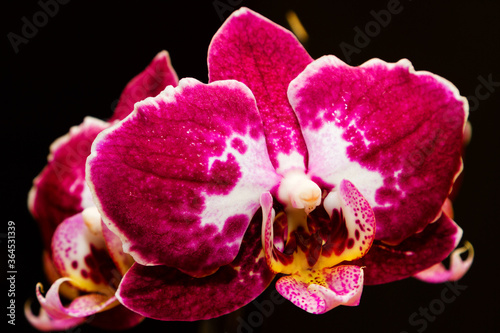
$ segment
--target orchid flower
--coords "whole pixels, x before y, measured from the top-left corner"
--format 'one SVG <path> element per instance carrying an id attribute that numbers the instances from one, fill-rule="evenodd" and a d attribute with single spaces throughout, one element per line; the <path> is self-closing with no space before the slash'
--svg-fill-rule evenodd
<path id="1" fill-rule="evenodd" d="M 28 197 L 28 208 L 39 224 L 44 243 L 43 263 L 47 278 L 52 285 L 44 298 L 41 284 L 37 285 L 36 294 L 41 306 L 40 314 L 36 316 L 31 312 L 30 303 L 26 304 L 25 310 L 26 316 L 32 325 L 42 331 L 67 329 L 88 321 L 93 325 L 103 328 L 117 329 L 131 327 L 142 321 L 143 317 L 118 304 L 114 293 L 121 277 L 133 263 L 133 259 L 128 255 L 123 253 L 120 240 L 105 227 L 101 227 L 101 219 L 96 209 L 85 181 L 85 161 L 90 152 L 91 144 L 99 132 L 127 116 L 133 109 L 134 103 L 150 96 L 155 96 L 168 85 L 176 85 L 178 80 L 170 62 L 168 53 L 163 51 L 156 56 L 146 69 L 129 82 L 122 93 L 112 118 L 107 122 L 91 117 L 86 117 L 81 125 L 72 127 L 68 133 L 55 141 L 51 146 L 47 165 L 35 180 Z M 59 294 L 72 301 L 68 307 L 62 305 Z M 119 317 L 127 317 L 117 323 L 114 319 Z"/>
<path id="2" fill-rule="evenodd" d="M 358 305 L 363 285 L 385 283 L 427 272 L 426 280 L 443 280 L 463 276 L 470 265 L 458 256 L 450 268 L 430 269 L 445 259 L 458 246 L 463 230 L 442 210 L 456 178 L 463 168 L 460 152 L 468 110 L 467 101 L 450 82 L 432 73 L 415 71 L 408 59 L 391 64 L 375 58 L 357 67 L 350 67 L 334 56 L 324 56 L 314 61 L 291 33 L 251 10 L 242 8 L 231 15 L 215 35 L 208 50 L 209 84 L 190 78 L 181 79 L 178 86 L 168 86 L 160 93 L 135 104 L 133 112 L 124 119 L 101 132 L 93 143 L 85 173 L 92 196 L 105 226 L 120 239 L 124 251 L 132 256 L 135 262 L 121 281 L 115 296 L 126 307 L 143 316 L 163 320 L 198 320 L 216 317 L 238 309 L 262 293 L 277 274 L 284 274 L 276 283 L 277 290 L 297 306 L 311 313 L 323 313 L 339 305 Z"/>

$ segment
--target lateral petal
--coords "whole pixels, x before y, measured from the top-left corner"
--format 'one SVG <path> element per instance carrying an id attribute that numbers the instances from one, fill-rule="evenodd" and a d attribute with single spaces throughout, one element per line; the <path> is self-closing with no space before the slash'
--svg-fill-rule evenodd
<path id="1" fill-rule="evenodd" d="M 173 85 L 175 87 L 178 83 L 178 77 L 171 64 L 170 58 L 167 51 L 161 51 L 144 70 L 136 76 L 127 84 L 122 93 L 113 115 L 109 121 L 122 120 L 133 111 L 135 103 L 143 100 L 148 97 L 153 97 L 157 95 L 169 85 Z"/>
<path id="2" fill-rule="evenodd" d="M 163 265 L 175 267 L 198 277 L 213 273 L 219 267 L 233 261 L 238 252 L 244 234 L 252 217 L 259 207 L 259 198 L 261 193 L 274 187 L 280 180 L 268 158 L 260 117 L 251 91 L 238 81 L 220 81 L 205 85 L 193 79 L 182 79 L 176 88 L 168 87 L 159 95 L 136 104 L 133 114 L 98 137 L 94 143 L 87 165 L 87 179 L 104 222 L 122 241 L 124 252 L 131 254 L 138 263 L 145 265 Z"/>
<path id="3" fill-rule="evenodd" d="M 243 240 L 240 252 L 234 261 L 230 264 L 222 267 L 214 274 L 201 278 L 196 278 L 185 274 L 174 268 L 163 266 L 143 266 L 135 263 L 124 277 L 117 292 L 117 296 L 121 303 L 133 311 L 153 319 L 187 321 L 210 319 L 233 311 L 247 304 L 265 290 L 274 277 L 273 273 L 269 270 L 264 257 L 260 239 L 262 214 L 260 209 L 252 220 Z"/>
<path id="4" fill-rule="evenodd" d="M 440 218 L 435 222 L 427 226 L 423 231 L 408 238 L 398 245 L 392 246 L 376 241 L 364 257 L 353 262 L 354 264 L 365 267 L 364 271 L 365 275 L 365 284 L 372 285 L 386 283 L 406 278 L 414 275 L 444 260 L 456 247 L 462 235 L 462 229 L 444 213 Z"/>
<path id="5" fill-rule="evenodd" d="M 90 117 L 86 117 L 81 125 L 72 127 L 68 133 L 54 141 L 50 147 L 50 153 L 48 157 L 48 164 L 34 180 L 28 196 L 28 208 L 39 225 L 46 249 L 50 248 L 51 240 L 55 229 L 63 220 L 80 212 L 86 208 L 94 205 L 88 188 L 85 181 L 85 161 L 90 152 L 91 146 L 98 133 L 110 125 L 98 119 Z"/>
<path id="6" fill-rule="evenodd" d="M 300 123 L 309 153 L 309 173 L 336 187 L 342 179 L 348 179 L 354 183 L 373 208 L 377 222 L 377 238 L 391 244 L 397 244 L 438 218 L 443 204 L 451 189 L 454 181 L 461 169 L 461 153 L 463 133 L 468 110 L 467 101 L 451 83 L 436 75 L 422 71 L 416 72 L 409 61 L 405 59 L 395 63 L 387 63 L 375 58 L 358 67 L 350 67 L 334 56 L 325 56 L 311 63 L 290 85 L 289 97 Z"/>
<path id="7" fill-rule="evenodd" d="M 307 157 L 307 152 L 297 119 L 288 101 L 286 93 L 289 83 L 313 60 L 292 33 L 257 13 L 245 8 L 241 8 L 233 13 L 225 22 L 213 38 L 209 48 L 208 61 L 210 82 L 228 79 L 235 79 L 247 85 L 252 91 L 255 96 L 262 119 L 269 153 L 271 161 L 280 174 L 291 168 L 298 168 L 304 170 Z"/>

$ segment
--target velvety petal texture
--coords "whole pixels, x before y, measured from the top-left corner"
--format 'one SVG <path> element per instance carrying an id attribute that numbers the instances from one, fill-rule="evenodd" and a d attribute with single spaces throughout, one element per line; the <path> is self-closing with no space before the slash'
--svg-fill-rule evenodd
<path id="1" fill-rule="evenodd" d="M 443 213 L 440 218 L 435 222 L 429 225 L 420 233 L 415 234 L 396 246 L 392 246 L 379 242 L 375 242 L 367 254 L 361 259 L 354 261 L 355 265 L 364 266 L 365 284 L 373 285 L 392 282 L 412 276 L 444 260 L 456 247 L 462 236 L 462 229 L 452 220 Z"/>
<path id="2" fill-rule="evenodd" d="M 170 58 L 167 51 L 162 51 L 155 56 L 155 57 L 145 70 L 140 73 L 127 84 L 122 93 L 113 115 L 109 121 L 122 120 L 132 112 L 134 108 L 134 104 L 148 97 L 153 97 L 157 95 L 169 85 L 177 86 L 178 81 L 178 77 L 171 64 Z"/>
<path id="3" fill-rule="evenodd" d="M 85 161 L 90 152 L 91 146 L 98 133 L 109 126 L 106 122 L 90 117 L 86 117 L 81 125 L 72 127 L 69 133 L 59 138 L 51 145 L 47 165 L 34 180 L 28 198 L 28 207 L 32 215 L 38 222 L 46 248 L 49 249 L 54 231 L 63 220 L 80 212 L 87 207 L 93 206 L 91 195 L 85 181 Z"/>
<path id="4" fill-rule="evenodd" d="M 225 22 L 213 38 L 209 48 L 208 59 L 210 82 L 228 79 L 235 79 L 247 85 L 255 96 L 262 117 L 270 158 L 273 164 L 281 174 L 292 167 L 304 169 L 307 157 L 307 152 L 297 119 L 290 105 L 286 93 L 290 82 L 313 60 L 292 33 L 277 25 L 266 18 L 246 8 L 241 8 L 233 13 Z"/>
<path id="5" fill-rule="evenodd" d="M 309 153 L 309 174 L 320 179 L 333 188 L 343 179 L 351 180 L 369 202 L 375 213 L 377 228 L 376 238 L 392 244 L 397 244 L 409 236 L 425 228 L 427 224 L 436 220 L 458 174 L 461 170 L 461 152 L 463 132 L 468 110 L 467 101 L 451 83 L 431 73 L 415 71 L 409 61 L 403 60 L 396 63 L 387 63 L 375 58 L 358 67 L 350 67 L 334 56 L 325 56 L 310 64 L 290 85 L 288 95 L 299 120 Z"/>
<path id="6" fill-rule="evenodd" d="M 176 269 L 163 266 L 157 266 L 153 267 L 134 264 L 124 277 L 117 292 L 117 296 L 121 303 L 132 310 L 147 317 L 162 320 L 172 320 L 187 321 L 209 319 L 234 311 L 250 302 L 261 293 L 262 293 L 272 280 L 275 275 L 269 270 L 263 255 L 260 237 L 262 215 L 260 209 L 255 215 L 246 233 L 241 246 L 241 251 L 232 263 L 222 267 L 214 274 L 201 278 L 192 277 L 181 272 Z"/>
<path id="7" fill-rule="evenodd" d="M 219 81 L 206 85 L 192 79 L 183 79 L 176 88 L 170 86 L 157 96 L 136 104 L 134 113 L 122 122 L 103 132 L 95 141 L 87 165 L 87 179 L 104 222 L 122 241 L 124 251 L 132 255 L 137 262 L 144 265 L 164 265 L 176 267 L 194 276 L 202 276 L 213 273 L 217 268 L 233 261 L 239 250 L 242 238 L 253 216 L 259 207 L 259 198 L 261 193 L 274 187 L 280 180 L 268 158 L 261 120 L 251 91 L 243 84 L 233 80 Z"/>

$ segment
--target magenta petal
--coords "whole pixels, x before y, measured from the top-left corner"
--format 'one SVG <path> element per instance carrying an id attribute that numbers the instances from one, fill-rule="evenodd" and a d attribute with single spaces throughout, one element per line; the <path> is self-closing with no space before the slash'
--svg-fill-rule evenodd
<path id="1" fill-rule="evenodd" d="M 85 208 L 93 205 L 92 199 L 85 181 L 85 160 L 90 153 L 91 145 L 98 133 L 109 126 L 106 122 L 90 117 L 86 117 L 81 125 L 72 127 L 68 133 L 54 141 L 50 148 L 50 153 L 48 157 L 48 164 L 34 180 L 28 199 L 28 207 L 32 215 L 38 222 L 46 248 L 50 248 L 50 244 L 55 228 L 65 219 L 80 212 Z"/>
<path id="2" fill-rule="evenodd" d="M 271 165 L 267 154 L 261 121 L 251 91 L 241 83 L 234 81 L 220 81 L 205 85 L 193 79 L 182 79 L 177 88 L 169 87 L 155 98 L 149 98 L 137 104 L 134 113 L 120 123 L 106 131 L 94 142 L 92 154 L 88 159 L 87 178 L 105 223 L 122 241 L 124 251 L 132 255 L 137 262 L 144 265 L 163 265 L 176 267 L 195 276 L 202 276 L 213 273 L 218 267 L 230 263 L 237 254 L 244 234 L 252 217 L 259 207 L 259 198 L 261 193 L 274 187 L 281 180 Z"/>
<path id="3" fill-rule="evenodd" d="M 145 70 L 140 73 L 131 80 L 124 89 L 121 95 L 118 103 L 110 120 L 111 123 L 114 120 L 122 120 L 133 111 L 135 103 L 143 100 L 148 97 L 154 97 L 164 90 L 166 86 L 171 85 L 176 86 L 178 82 L 178 77 L 171 64 L 169 55 L 167 51 L 162 51 L 155 56 L 151 63 L 147 66 Z"/>
<path id="4" fill-rule="evenodd" d="M 374 243 L 368 253 L 362 258 L 353 263 L 362 266 L 366 266 L 364 270 L 365 276 L 365 283 L 370 285 L 386 283 L 406 278 L 414 275 L 444 260 L 456 247 L 462 235 L 462 229 L 452 220 L 443 213 L 440 218 L 435 222 L 427 226 L 423 231 L 408 238 L 398 245 L 394 246 L 385 245 L 380 242 Z"/>
<path id="5" fill-rule="evenodd" d="M 376 238 L 394 244 L 421 230 L 429 223 L 438 219 L 443 204 L 461 167 L 461 152 L 463 131 L 468 108 L 466 100 L 450 82 L 428 72 L 415 72 L 409 61 L 404 60 L 391 64 L 375 58 L 358 67 L 350 67 L 334 56 L 325 56 L 312 63 L 290 84 L 289 96 L 302 128 L 309 154 L 309 173 L 337 187 L 341 179 L 348 179 L 355 184 L 373 208 L 377 223 Z"/>
<path id="6" fill-rule="evenodd" d="M 88 318 L 87 322 L 92 326 L 100 328 L 100 329 L 116 331 L 119 330 L 123 330 L 131 328 L 137 325 L 142 322 L 146 318 L 128 309 L 121 304 L 102 312 L 96 313 L 94 317 Z"/>
<path id="7" fill-rule="evenodd" d="M 170 320 L 189 321 L 213 318 L 233 311 L 247 304 L 264 291 L 275 275 L 269 270 L 264 257 L 260 239 L 262 215 L 260 209 L 253 219 L 242 243 L 241 250 L 235 260 L 230 264 L 222 267 L 214 274 L 201 278 L 194 278 L 175 269 L 163 266 L 143 266 L 135 263 L 124 277 L 117 292 L 117 296 L 121 303 L 132 310 L 147 317 L 162 320 Z"/>
<path id="8" fill-rule="evenodd" d="M 293 34 L 262 16 L 246 8 L 241 8 L 230 16 L 216 34 L 210 44 L 208 59 L 210 81 L 229 79 L 234 79 L 244 83 L 251 89 L 256 98 L 263 122 L 270 158 L 279 173 L 283 174 L 290 167 L 304 169 L 307 156 L 307 152 L 297 119 L 290 105 L 286 93 L 290 82 L 313 60 L 293 35 Z"/>
<path id="9" fill-rule="evenodd" d="M 450 256 L 450 267 L 447 269 L 443 263 L 439 263 L 432 266 L 427 269 L 416 274 L 414 277 L 420 280 L 430 283 L 442 283 L 450 281 L 456 281 L 462 278 L 468 271 L 472 264 L 474 256 L 474 251 L 472 245 L 467 241 L 464 246 L 453 251 L 453 252 Z M 460 255 L 465 252 L 468 252 L 467 258 L 463 260 Z"/>

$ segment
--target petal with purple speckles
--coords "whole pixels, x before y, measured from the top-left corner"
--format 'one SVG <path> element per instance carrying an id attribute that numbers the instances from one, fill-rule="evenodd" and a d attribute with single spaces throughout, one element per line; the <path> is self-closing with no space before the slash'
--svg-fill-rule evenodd
<path id="1" fill-rule="evenodd" d="M 414 275 L 444 260 L 456 247 L 462 235 L 462 229 L 444 213 L 440 218 L 435 222 L 427 226 L 423 231 L 408 238 L 396 246 L 391 246 L 376 240 L 366 255 L 360 259 L 353 262 L 357 265 L 365 266 L 365 283 L 370 285 L 386 283 L 406 278 Z"/>
<path id="2" fill-rule="evenodd" d="M 131 80 L 124 89 L 121 95 L 118 103 L 110 120 L 110 122 L 116 120 L 122 120 L 132 112 L 134 108 L 134 104 L 148 97 L 153 97 L 157 95 L 169 85 L 177 86 L 178 81 L 178 77 L 171 64 L 169 55 L 167 51 L 162 51 L 155 56 L 151 63 L 147 66 L 145 70 L 140 73 Z"/>
<path id="3" fill-rule="evenodd" d="M 242 8 L 233 13 L 226 21 L 215 35 L 210 45 L 208 58 L 210 82 L 228 79 L 235 79 L 247 85 L 255 95 L 264 125 L 264 130 L 267 140 L 267 145 L 272 163 L 281 175 L 290 167 L 304 169 L 307 157 L 307 153 L 303 138 L 295 115 L 288 101 L 286 93 L 289 84 L 312 60 L 293 34 L 262 16 L 246 8 Z"/>
<path id="4" fill-rule="evenodd" d="M 324 200 L 324 204 L 325 210 L 329 213 L 331 220 L 329 236 L 323 245 L 320 260 L 318 264 L 321 267 L 332 267 L 344 261 L 351 261 L 363 257 L 370 248 L 373 242 L 376 230 L 376 223 L 374 213 L 368 202 L 353 184 L 347 180 L 342 180 L 337 190 L 330 192 Z"/>
<path id="5" fill-rule="evenodd" d="M 98 292 L 103 294 L 110 295 L 114 293 L 113 284 L 118 284 L 120 277 L 120 273 L 115 267 L 107 252 L 106 245 L 102 233 L 96 232 L 87 226 L 95 223 L 100 225 L 100 217 L 92 222 L 84 213 L 80 213 L 67 219 L 59 225 L 54 234 L 52 245 L 52 256 L 55 267 L 62 276 L 71 278 L 71 282 L 75 287 L 88 292 Z"/>
<path id="6" fill-rule="evenodd" d="M 155 98 L 149 98 L 136 104 L 134 113 L 99 136 L 94 143 L 92 153 L 87 162 L 87 180 L 105 223 L 122 241 L 124 251 L 132 255 L 136 262 L 145 265 L 164 265 L 178 268 L 191 275 L 199 277 L 213 273 L 218 267 L 230 263 L 236 257 L 244 234 L 252 217 L 259 207 L 259 194 L 276 186 L 280 179 L 269 161 L 260 117 L 251 91 L 243 84 L 234 80 L 219 81 L 206 85 L 192 79 L 182 79 L 176 88 L 169 86 Z"/>
<path id="7" fill-rule="evenodd" d="M 72 127 L 69 133 L 59 138 L 51 145 L 48 160 L 48 164 L 34 180 L 28 198 L 28 206 L 31 213 L 38 222 L 46 248 L 49 249 L 53 233 L 57 226 L 65 219 L 80 212 L 87 207 L 93 206 L 91 196 L 85 181 L 85 163 L 93 141 L 100 132 L 110 125 L 93 117 L 86 117 L 81 125 Z"/>
<path id="8" fill-rule="evenodd" d="M 275 275 L 269 270 L 263 255 L 260 239 L 262 214 L 260 209 L 255 215 L 245 235 L 239 254 L 231 264 L 223 266 L 214 274 L 201 278 L 192 277 L 181 272 L 174 268 L 162 266 L 143 266 L 135 263 L 124 277 L 117 292 L 117 296 L 121 303 L 132 310 L 147 317 L 162 320 L 176 320 L 187 321 L 209 319 L 234 311 L 248 303 L 264 291 Z"/>
<path id="9" fill-rule="evenodd" d="M 451 83 L 431 73 L 414 71 L 410 61 L 402 60 L 396 63 L 387 63 L 375 58 L 358 67 L 350 67 L 334 56 L 325 56 L 310 64 L 290 85 L 288 94 L 301 126 L 309 154 L 309 173 L 336 187 L 342 179 L 348 179 L 354 183 L 373 208 L 377 222 L 376 238 L 392 244 L 397 244 L 438 218 L 443 204 L 450 191 L 456 177 L 461 170 L 461 152 L 463 132 L 468 109 L 467 101 Z"/>
<path id="10" fill-rule="evenodd" d="M 300 308 L 310 313 L 317 314 L 324 313 L 340 305 L 353 306 L 358 306 L 363 287 L 363 269 L 357 266 L 345 265 L 329 268 L 318 270 L 302 271 L 279 279 L 276 284 L 276 288 L 279 293 Z"/>

